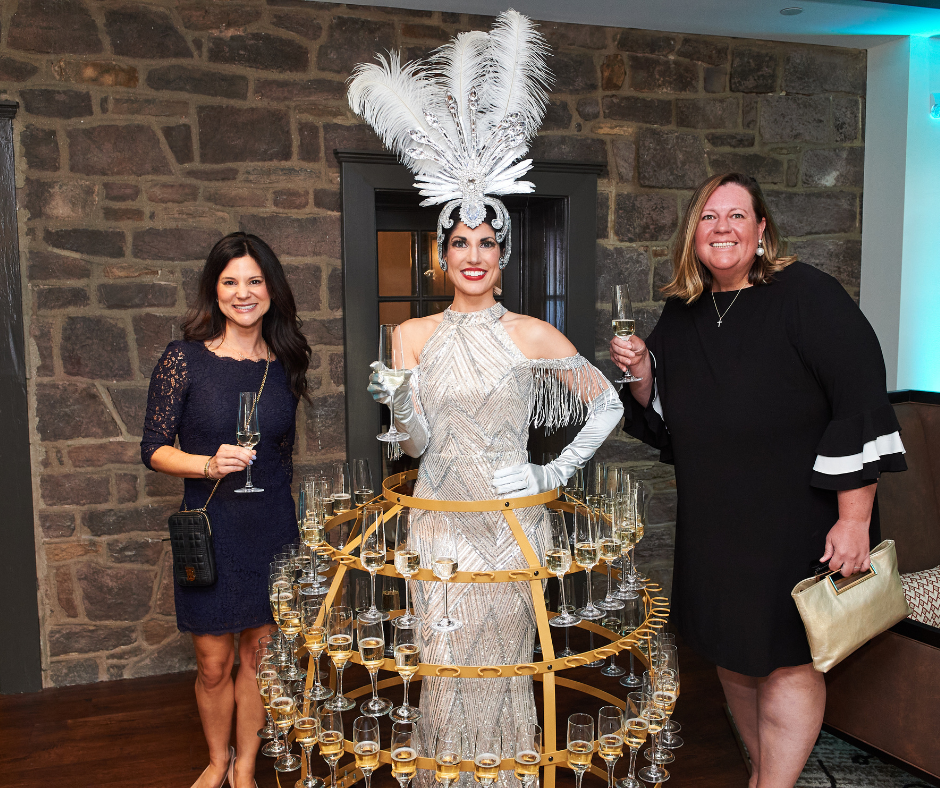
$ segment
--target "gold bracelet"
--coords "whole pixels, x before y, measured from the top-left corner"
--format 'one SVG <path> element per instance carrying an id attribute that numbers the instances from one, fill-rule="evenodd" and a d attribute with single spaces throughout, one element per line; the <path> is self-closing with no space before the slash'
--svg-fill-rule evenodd
<path id="1" fill-rule="evenodd" d="M 204 475 L 206 479 L 210 480 L 215 481 L 215 479 L 209 475 L 209 467 L 212 457 L 210 457 L 205 464 L 204 469 Z"/>

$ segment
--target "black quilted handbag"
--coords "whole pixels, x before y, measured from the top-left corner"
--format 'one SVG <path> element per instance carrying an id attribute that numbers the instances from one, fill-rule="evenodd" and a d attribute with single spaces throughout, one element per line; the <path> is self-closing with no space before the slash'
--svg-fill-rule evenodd
<path id="1" fill-rule="evenodd" d="M 173 560 L 174 574 L 177 584 L 183 587 L 203 587 L 213 585 L 217 580 L 217 572 L 214 551 L 211 524 L 206 510 L 209 500 L 203 508 L 196 510 L 184 510 L 172 514 L 168 520 Z"/>

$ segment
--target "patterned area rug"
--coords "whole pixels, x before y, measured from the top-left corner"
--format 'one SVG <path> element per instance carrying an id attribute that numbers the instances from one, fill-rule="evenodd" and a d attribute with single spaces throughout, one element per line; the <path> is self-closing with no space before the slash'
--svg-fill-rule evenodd
<path id="1" fill-rule="evenodd" d="M 826 732 L 822 732 L 795 788 L 935 788 L 934 784 L 928 783 L 913 776 L 895 765 L 883 761 L 876 755 L 857 748 Z"/>

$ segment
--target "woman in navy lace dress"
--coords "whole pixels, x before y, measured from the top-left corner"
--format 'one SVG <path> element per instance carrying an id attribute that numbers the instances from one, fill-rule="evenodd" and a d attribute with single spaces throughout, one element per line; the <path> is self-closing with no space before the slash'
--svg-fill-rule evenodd
<path id="1" fill-rule="evenodd" d="M 310 347 L 300 331 L 295 302 L 280 262 L 269 247 L 258 237 L 235 232 L 219 241 L 209 254 L 201 276 L 197 301 L 182 324 L 184 340 L 171 342 L 152 374 L 141 449 L 143 462 L 153 470 L 185 478 L 185 509 L 203 507 L 218 479 L 222 479 L 207 508 L 212 523 L 218 579 L 212 587 L 175 587 L 178 629 L 192 633 L 197 659 L 196 696 L 211 761 L 192 788 L 219 788 L 227 780 L 233 788 L 253 787 L 254 764 L 260 741 L 256 734 L 265 717 L 255 681 L 255 654 L 258 638 L 270 631 L 273 623 L 267 593 L 268 563 L 281 546 L 298 536 L 291 490 L 296 404 L 306 393 Z M 258 407 L 261 442 L 252 450 L 234 445 L 239 392 L 259 390 L 267 368 L 267 377 Z M 253 483 L 265 491 L 259 494 L 236 494 L 250 463 Z M 234 633 L 239 633 L 240 669 L 234 681 L 231 674 L 235 653 Z M 236 713 L 236 751 L 230 747 L 233 709 Z"/>

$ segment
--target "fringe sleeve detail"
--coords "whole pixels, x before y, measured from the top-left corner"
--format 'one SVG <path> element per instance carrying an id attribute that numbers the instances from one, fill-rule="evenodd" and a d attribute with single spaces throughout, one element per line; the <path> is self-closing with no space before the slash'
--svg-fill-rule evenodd
<path id="1" fill-rule="evenodd" d="M 588 420 L 598 408 L 603 409 L 608 398 L 606 394 L 612 391 L 616 400 L 616 393 L 612 385 L 601 372 L 580 355 L 559 359 L 539 359 L 530 361 L 533 382 L 530 398 L 530 422 L 537 427 L 544 427 L 547 431 Z"/>

